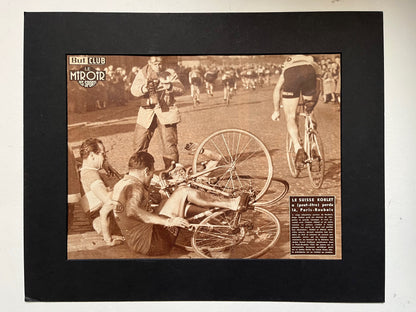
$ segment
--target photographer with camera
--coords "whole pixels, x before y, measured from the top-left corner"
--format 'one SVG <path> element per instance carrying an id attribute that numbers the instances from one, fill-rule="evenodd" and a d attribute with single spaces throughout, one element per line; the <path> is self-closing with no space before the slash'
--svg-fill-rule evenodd
<path id="1" fill-rule="evenodd" d="M 156 129 L 158 127 L 163 147 L 163 160 L 166 168 L 169 168 L 172 161 L 179 162 L 179 155 L 177 147 L 178 142 L 177 131 L 177 125 L 180 121 L 180 114 L 178 109 L 175 105 L 175 96 L 182 95 L 184 91 L 183 85 L 178 78 L 176 72 L 172 69 L 163 70 L 163 61 L 161 56 L 153 56 L 148 59 L 148 64 L 141 69 L 136 76 L 131 87 L 131 93 L 136 97 L 141 98 L 141 103 L 138 114 L 134 136 L 134 147 L 136 151 L 147 151 L 151 140 Z"/>

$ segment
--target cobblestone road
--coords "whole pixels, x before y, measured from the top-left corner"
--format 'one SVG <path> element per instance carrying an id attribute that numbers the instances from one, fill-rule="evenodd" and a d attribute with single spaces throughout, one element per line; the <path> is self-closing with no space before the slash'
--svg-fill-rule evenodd
<path id="1" fill-rule="evenodd" d="M 284 118 L 277 122 L 272 121 L 270 117 L 273 111 L 272 98 L 273 86 L 268 86 L 255 91 L 239 90 L 229 106 L 224 105 L 221 92 L 217 91 L 213 98 L 205 94 L 201 94 L 201 104 L 193 109 L 190 95 L 179 97 L 177 103 L 182 113 L 182 121 L 178 127 L 180 154 L 180 162 L 187 166 L 191 164 L 192 156 L 186 154 L 183 148 L 187 142 L 199 142 L 215 131 L 227 128 L 236 128 L 248 130 L 264 142 L 272 157 L 274 169 L 274 177 L 286 180 L 290 186 L 289 193 L 279 202 L 269 209 L 278 216 L 282 227 L 281 237 L 275 247 L 262 258 L 297 258 L 290 255 L 289 236 L 289 195 L 336 195 L 336 225 L 337 239 L 336 258 L 341 258 L 341 221 L 341 192 L 340 113 L 335 105 L 319 102 L 315 109 L 315 116 L 318 123 L 318 129 L 324 144 L 326 163 L 325 179 L 321 189 L 313 189 L 310 185 L 306 170 L 297 178 L 291 177 L 286 160 L 285 147 L 286 128 Z M 127 105 L 83 114 L 75 114 L 68 116 L 69 125 L 68 139 L 75 152 L 83 140 L 89 137 L 100 137 L 109 151 L 108 156 L 115 168 L 120 172 L 127 172 L 127 160 L 133 151 L 132 142 L 132 133 L 134 129 L 137 108 L 133 101 Z M 68 232 L 68 255 L 69 259 L 92 258 L 143 258 L 143 256 L 132 253 L 125 245 L 106 247 L 101 238 L 94 231 L 80 209 L 76 206 L 74 223 Z M 175 248 L 167 258 L 193 258 L 196 254 Z M 157 132 L 148 151 L 154 155 L 161 155 L 159 138 Z M 163 165 L 161 157 L 156 157 L 156 169 L 161 169 Z M 273 180 L 271 190 L 280 189 L 282 185 Z"/>

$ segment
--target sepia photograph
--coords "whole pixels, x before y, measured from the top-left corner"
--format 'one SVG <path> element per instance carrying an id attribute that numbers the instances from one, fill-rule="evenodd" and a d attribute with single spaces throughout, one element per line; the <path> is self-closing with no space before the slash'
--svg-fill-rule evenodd
<path id="1" fill-rule="evenodd" d="M 251 259 L 342 259 L 341 231 L 342 227 L 341 210 L 341 54 L 293 54 L 247 55 L 67 55 L 68 198 L 67 259 Z"/>

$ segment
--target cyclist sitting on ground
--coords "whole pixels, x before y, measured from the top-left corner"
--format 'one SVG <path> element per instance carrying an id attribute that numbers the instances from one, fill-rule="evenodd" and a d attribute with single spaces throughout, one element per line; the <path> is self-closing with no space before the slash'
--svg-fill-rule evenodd
<path id="1" fill-rule="evenodd" d="M 148 152 L 136 152 L 129 158 L 129 173 L 115 185 L 111 202 L 102 207 L 101 221 L 104 239 L 111 240 L 108 230 L 108 218 L 110 211 L 114 213 L 116 221 L 122 232 L 129 247 L 136 252 L 146 255 L 155 256 L 169 253 L 173 246 L 178 233 L 178 227 L 185 228 L 191 226 L 185 218 L 186 208 L 189 204 L 207 208 L 216 207 L 237 210 L 245 208 L 248 203 L 248 195 L 244 194 L 240 197 L 229 199 L 220 199 L 203 191 L 197 190 L 185 185 L 178 186 L 168 199 L 164 201 L 153 211 L 149 201 L 149 189 L 154 172 L 154 158 Z"/>
<path id="2" fill-rule="evenodd" d="M 283 70 L 279 78 L 273 93 L 274 112 L 272 115 L 272 120 L 278 120 L 280 116 L 280 98 L 282 103 L 286 119 L 287 126 L 287 130 L 293 142 L 296 153 L 295 163 L 298 168 L 303 167 L 303 162 L 307 159 L 307 155 L 299 141 L 299 132 L 296 120 L 296 112 L 301 92 L 305 102 L 305 109 L 311 113 L 316 103 L 316 73 L 313 56 L 295 55 L 288 58 L 283 65 Z"/>
<path id="3" fill-rule="evenodd" d="M 200 102 L 200 89 L 199 89 L 203 82 L 203 79 L 201 71 L 195 66 L 193 66 L 191 71 L 189 73 L 189 81 L 191 88 L 191 96 L 193 100 L 195 95 L 196 97 L 196 103 L 199 104 Z"/>

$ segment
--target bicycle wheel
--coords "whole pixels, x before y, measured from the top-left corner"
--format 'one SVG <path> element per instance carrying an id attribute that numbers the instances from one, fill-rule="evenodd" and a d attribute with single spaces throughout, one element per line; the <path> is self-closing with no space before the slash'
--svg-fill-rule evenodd
<path id="1" fill-rule="evenodd" d="M 280 235 L 280 223 L 276 216 L 267 210 L 256 206 L 254 209 L 239 213 L 233 211 L 227 210 L 217 212 L 203 220 L 196 229 L 192 239 L 192 245 L 196 253 L 203 258 L 230 258 L 247 259 L 260 257 L 274 246 Z"/>
<path id="2" fill-rule="evenodd" d="M 199 164 L 215 157 L 215 166 L 210 169 L 210 173 L 203 176 L 205 183 L 216 189 L 220 190 L 227 193 L 231 196 L 237 196 L 245 191 L 254 191 L 255 195 L 254 201 L 258 201 L 265 193 L 270 185 L 273 173 L 272 161 L 269 152 L 263 143 L 254 135 L 244 130 L 236 129 L 225 129 L 216 132 L 207 137 L 198 147 L 194 156 L 192 169 L 194 174 L 205 170 L 200 168 Z"/>
<path id="3" fill-rule="evenodd" d="M 323 145 L 320 137 L 318 133 L 314 130 L 309 133 L 309 149 L 307 153 L 309 158 L 307 162 L 307 167 L 309 176 L 311 183 L 314 188 L 320 188 L 323 182 L 325 170 L 325 162 Z"/>
<path id="4" fill-rule="evenodd" d="M 290 133 L 287 133 L 286 138 L 286 151 L 287 159 L 289 167 L 290 172 L 293 177 L 297 178 L 301 170 L 298 170 L 295 163 L 296 155 L 296 151 L 295 151 L 293 142 L 289 134 Z"/>

